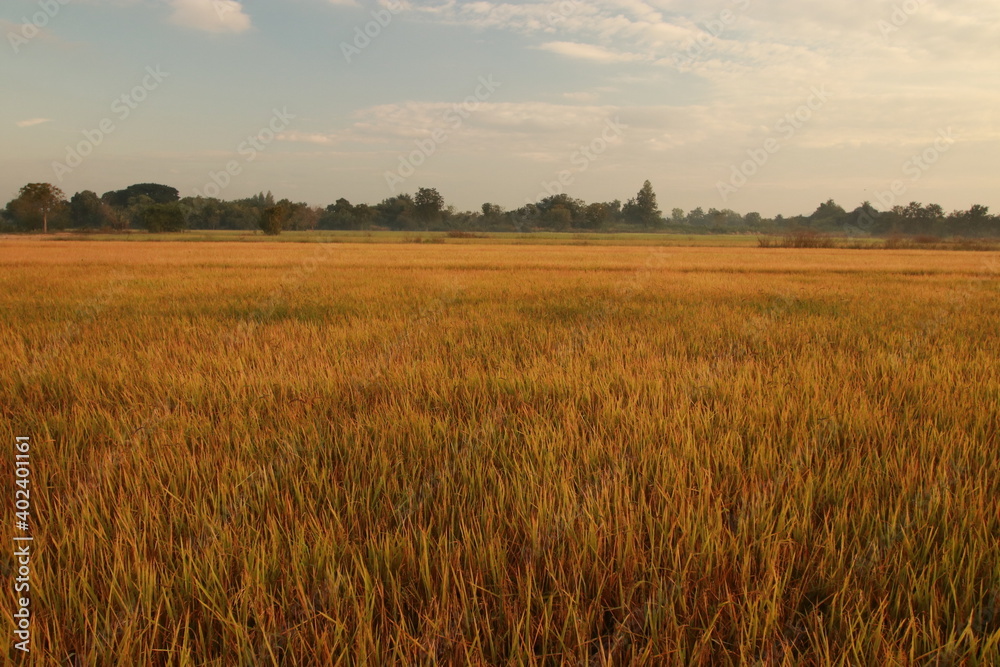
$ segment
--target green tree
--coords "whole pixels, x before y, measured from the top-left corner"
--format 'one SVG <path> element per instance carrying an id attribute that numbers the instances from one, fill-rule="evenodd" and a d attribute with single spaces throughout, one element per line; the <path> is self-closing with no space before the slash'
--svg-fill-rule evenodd
<path id="1" fill-rule="evenodd" d="M 44 233 L 48 233 L 48 226 L 49 220 L 66 209 L 65 195 L 59 188 L 48 183 L 30 183 L 20 189 L 18 197 L 7 204 L 7 215 L 21 228 L 26 230 L 35 229 L 40 225 Z"/>
<path id="2" fill-rule="evenodd" d="M 728 215 L 726 210 L 721 211 L 713 207 L 709 209 L 706 215 L 706 218 L 711 231 L 715 233 L 721 233 L 725 231 Z"/>
<path id="3" fill-rule="evenodd" d="M 119 209 L 129 222 L 129 226 L 145 227 L 145 211 L 156 203 L 150 196 L 142 194 L 131 198 L 124 209 Z"/>
<path id="4" fill-rule="evenodd" d="M 660 226 L 662 219 L 662 214 L 658 207 L 655 194 L 650 181 L 646 180 L 635 198 L 629 200 L 622 209 L 627 221 L 649 228 Z"/>
<path id="5" fill-rule="evenodd" d="M 832 199 L 830 199 L 819 205 L 815 211 L 806 219 L 802 221 L 806 227 L 814 229 L 822 229 L 831 230 L 842 227 L 849 218 L 847 212 Z"/>
<path id="6" fill-rule="evenodd" d="M 179 193 L 174 187 L 151 183 L 133 184 L 122 190 L 106 192 L 102 196 L 102 200 L 110 205 L 121 208 L 128 207 L 134 198 L 142 196 L 148 197 L 154 203 L 171 203 L 180 200 Z"/>
<path id="7" fill-rule="evenodd" d="M 411 195 L 405 193 L 385 199 L 374 207 L 379 224 L 394 229 L 414 229 L 414 202 Z"/>
<path id="8" fill-rule="evenodd" d="M 967 211 L 953 211 L 946 219 L 947 227 L 950 233 L 963 236 L 995 236 L 1000 234 L 1000 223 L 997 216 L 990 216 L 988 207 L 976 204 Z"/>
<path id="9" fill-rule="evenodd" d="M 342 230 L 357 229 L 357 221 L 355 215 L 355 209 L 346 198 L 340 198 L 333 204 L 329 205 L 321 215 L 319 221 L 319 226 L 324 229 L 333 229 Z"/>
<path id="10" fill-rule="evenodd" d="M 185 213 L 187 227 L 194 229 L 218 229 L 223 228 L 222 220 L 223 214 L 223 202 L 214 198 L 208 198 L 200 197 L 185 197 L 180 203 Z M 251 225 L 256 228 L 256 219 Z"/>
<path id="11" fill-rule="evenodd" d="M 77 228 L 99 228 L 111 225 L 111 217 L 108 205 L 103 202 L 93 191 L 85 190 L 75 194 L 69 201 L 69 221 L 71 226 Z"/>
<path id="12" fill-rule="evenodd" d="M 288 215 L 287 208 L 279 204 L 273 206 L 269 206 L 262 209 L 259 225 L 261 230 L 268 235 L 277 235 L 281 233 L 285 221 Z"/>
<path id="13" fill-rule="evenodd" d="M 866 200 L 858 207 L 846 216 L 844 224 L 846 232 L 850 235 L 870 235 L 883 232 L 886 221 L 878 210 L 874 208 L 870 202 Z"/>
<path id="14" fill-rule="evenodd" d="M 144 227 L 151 233 L 178 232 L 185 228 L 186 222 L 183 210 L 177 202 L 171 203 L 154 203 L 146 205 L 141 211 L 140 216 Z"/>
<path id="15" fill-rule="evenodd" d="M 303 231 L 312 230 L 317 227 L 320 215 L 320 211 L 311 207 L 307 204 L 303 202 L 292 202 L 284 198 L 279 204 L 284 206 L 286 212 L 286 216 L 283 223 L 283 229 L 291 231 Z"/>
<path id="16" fill-rule="evenodd" d="M 588 228 L 593 229 L 601 229 L 611 218 L 611 211 L 607 204 L 595 202 L 588 205 L 585 210 L 586 219 Z"/>
<path id="17" fill-rule="evenodd" d="M 516 231 L 523 232 L 529 231 L 539 226 L 540 220 L 541 212 L 537 204 L 528 203 L 512 212 L 511 221 Z"/>
<path id="18" fill-rule="evenodd" d="M 440 222 L 443 208 L 444 208 L 444 199 L 436 189 L 432 188 L 419 188 L 413 199 L 414 212 L 418 220 L 426 226 Z"/>
<path id="19" fill-rule="evenodd" d="M 482 204 L 481 208 L 483 221 L 488 221 L 494 223 L 504 216 L 504 210 L 502 206 L 486 202 Z"/>
<path id="20" fill-rule="evenodd" d="M 701 207 L 697 207 L 689 212 L 687 216 L 687 223 L 694 226 L 704 226 L 706 223 L 706 215 Z"/>
<path id="21" fill-rule="evenodd" d="M 587 225 L 586 208 L 586 203 L 565 193 L 561 193 L 544 198 L 536 204 L 536 211 L 540 217 L 540 221 L 543 226 L 559 230 L 563 230 L 573 227 L 583 228 Z"/>
<path id="22" fill-rule="evenodd" d="M 263 209 L 275 205 L 275 200 L 270 190 L 266 194 L 262 192 L 249 198 L 241 201 L 245 202 L 247 205 Z"/>
<path id="23" fill-rule="evenodd" d="M 368 229 L 376 218 L 377 214 L 377 210 L 367 204 L 362 203 L 354 206 L 353 213 L 356 224 L 358 229 Z"/>
<path id="24" fill-rule="evenodd" d="M 565 231 L 571 227 L 573 220 L 573 212 L 568 208 L 562 204 L 558 204 L 548 209 L 542 216 L 544 223 L 549 227 L 558 231 Z"/>

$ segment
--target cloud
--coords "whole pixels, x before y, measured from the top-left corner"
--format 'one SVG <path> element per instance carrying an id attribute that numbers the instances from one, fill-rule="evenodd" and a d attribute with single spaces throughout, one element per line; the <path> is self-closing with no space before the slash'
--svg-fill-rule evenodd
<path id="1" fill-rule="evenodd" d="M 507 153 L 515 155 L 532 155 L 538 161 L 544 159 L 551 161 L 564 160 L 576 147 L 588 143 L 602 132 L 607 122 L 619 116 L 619 108 L 610 105 L 559 104 L 540 102 L 502 103 L 483 102 L 458 122 L 461 117 L 454 102 L 409 102 L 386 104 L 358 110 L 353 121 L 346 126 L 328 133 L 312 132 L 288 132 L 278 137 L 283 141 L 320 146 L 357 149 L 364 147 L 389 154 L 412 150 L 415 141 L 424 141 L 440 132 L 445 134 L 447 147 L 443 152 L 471 154 L 496 154 L 496 146 L 503 145 Z"/>
<path id="2" fill-rule="evenodd" d="M 46 27 L 41 27 L 36 23 L 30 21 L 23 23 L 16 23 L 0 18 L 0 34 L 4 35 L 16 54 L 23 48 L 27 48 L 26 42 L 35 43 L 43 43 L 64 49 L 77 46 L 77 45 L 58 36 Z M 24 17 L 28 20 L 32 17 Z"/>
<path id="3" fill-rule="evenodd" d="M 570 42 L 547 42 L 537 48 L 572 58 L 587 60 L 593 62 L 609 63 L 626 62 L 641 60 L 644 58 L 638 54 L 614 52 L 599 46 Z"/>
<path id="4" fill-rule="evenodd" d="M 45 118 L 34 118 L 17 122 L 16 125 L 21 128 L 25 128 L 49 122 L 53 119 Z"/>
<path id="5" fill-rule="evenodd" d="M 325 134 L 317 133 L 289 132 L 277 134 L 277 140 L 295 143 L 308 143 L 324 145 L 335 143 L 336 139 L 334 136 Z"/>
<path id="6" fill-rule="evenodd" d="M 252 28 L 251 19 L 245 12 L 241 3 L 236 0 L 169 0 L 173 11 L 170 18 L 171 22 L 177 25 L 213 33 L 240 33 Z"/>

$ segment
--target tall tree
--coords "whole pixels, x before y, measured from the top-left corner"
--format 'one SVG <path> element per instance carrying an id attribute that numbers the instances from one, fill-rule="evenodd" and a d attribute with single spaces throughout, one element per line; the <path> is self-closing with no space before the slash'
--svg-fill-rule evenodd
<path id="1" fill-rule="evenodd" d="M 321 209 L 316 209 L 303 202 L 293 202 L 282 199 L 288 211 L 288 215 L 283 228 L 293 231 L 299 231 L 314 230 L 318 225 Z"/>
<path id="2" fill-rule="evenodd" d="M 319 226 L 324 229 L 353 229 L 357 228 L 355 216 L 355 209 L 346 198 L 339 198 L 335 203 L 327 206 L 324 213 L 320 217 Z"/>
<path id="3" fill-rule="evenodd" d="M 495 220 L 503 216 L 504 210 L 502 206 L 487 202 L 482 204 L 481 209 L 483 218 L 489 220 Z"/>
<path id="4" fill-rule="evenodd" d="M 110 205 L 122 208 L 129 206 L 132 200 L 137 197 L 146 196 L 154 203 L 171 203 L 180 200 L 179 193 L 174 187 L 151 183 L 133 184 L 122 190 L 108 192 L 103 194 L 101 199 Z"/>
<path id="5" fill-rule="evenodd" d="M 394 229 L 409 229 L 414 228 L 414 202 L 411 195 L 405 193 L 385 199 L 374 207 L 379 224 Z"/>
<path id="6" fill-rule="evenodd" d="M 66 206 L 65 195 L 59 188 L 48 183 L 31 183 L 21 187 L 18 197 L 7 205 L 8 214 L 16 221 L 26 228 L 34 227 L 40 219 L 44 233 L 48 232 L 49 217 Z"/>
<path id="7" fill-rule="evenodd" d="M 364 203 L 353 206 L 353 216 L 359 229 L 367 229 L 376 218 L 377 211 L 372 207 L 367 204 Z"/>
<path id="8" fill-rule="evenodd" d="M 426 226 L 434 223 L 440 221 L 442 211 L 444 207 L 444 199 L 436 189 L 432 188 L 419 188 L 413 200 L 414 210 L 418 219 Z"/>
<path id="9" fill-rule="evenodd" d="M 607 204 L 596 202 L 588 205 L 585 210 L 587 226 L 590 229 L 599 229 L 605 225 L 611 216 L 611 212 Z"/>
<path id="10" fill-rule="evenodd" d="M 563 230 L 573 227 L 585 227 L 587 223 L 586 210 L 586 203 L 565 193 L 560 193 L 543 198 L 536 204 L 537 210 L 541 217 L 539 222 L 542 226 L 559 230 Z"/>
<path id="11" fill-rule="evenodd" d="M 821 203 L 813 213 L 804 220 L 804 226 L 814 229 L 823 230 L 821 229 L 834 230 L 842 227 L 848 219 L 848 215 L 846 211 L 831 198 L 825 202 Z"/>
<path id="12" fill-rule="evenodd" d="M 98 228 L 103 227 L 111 223 L 108 207 L 93 191 L 85 190 L 74 194 L 69 203 L 69 210 L 70 226 L 78 228 Z"/>
<path id="13" fill-rule="evenodd" d="M 624 215 L 629 221 L 646 227 L 654 227 L 659 225 L 662 219 L 662 214 L 658 207 L 655 194 L 650 181 L 646 180 L 635 198 L 629 200 L 623 208 Z"/>

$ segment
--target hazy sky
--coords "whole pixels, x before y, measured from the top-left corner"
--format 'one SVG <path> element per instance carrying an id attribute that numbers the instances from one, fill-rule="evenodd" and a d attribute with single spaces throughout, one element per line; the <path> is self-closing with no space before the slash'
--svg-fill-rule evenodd
<path id="1" fill-rule="evenodd" d="M 0 10 L 0 71 L 4 100 L 0 113 L 0 206 L 28 182 L 53 181 L 69 195 L 85 188 L 101 193 L 137 182 L 158 182 L 231 200 L 269 189 L 277 196 L 324 206 L 340 197 L 373 204 L 392 194 L 431 186 L 462 210 L 490 201 L 511 208 L 561 190 L 589 202 L 631 198 L 649 178 L 663 208 L 725 207 L 767 215 L 808 213 L 830 196 L 849 210 L 867 198 L 881 208 L 895 201 L 937 202 L 950 211 L 981 202 L 1000 212 L 1000 4 L 995 0 L 819 1 L 787 0 L 613 0 L 552 2 L 300 0 L 3 0 Z"/>

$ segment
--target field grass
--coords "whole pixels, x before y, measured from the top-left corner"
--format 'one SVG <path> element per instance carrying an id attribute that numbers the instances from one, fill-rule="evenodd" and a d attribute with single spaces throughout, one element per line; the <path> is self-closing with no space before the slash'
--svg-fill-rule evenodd
<path id="1" fill-rule="evenodd" d="M 33 665 L 74 665 L 991 665 L 1000 662 L 1000 297 L 997 253 L 673 247 L 463 244 L 373 244 L 56 242 L 30 237 L 0 244 L 0 427 L 7 442 L 32 436 Z M 9 585 L 3 597 L 9 638 L 15 595 Z M 14 499 L 13 474 L 3 475 L 3 494 Z M 16 569 L 9 550 L 2 563 L 8 582 Z M 13 470 L 13 447 L 6 446 L 3 466 Z M 14 526 L 6 520 L 2 536 L 10 546 Z"/>
<path id="2" fill-rule="evenodd" d="M 287 231 L 277 236 L 268 236 L 256 230 L 189 230 L 184 232 L 151 234 L 143 230 L 132 230 L 127 232 L 113 233 L 61 232 L 38 238 L 52 242 L 72 241 L 193 242 L 336 243 L 418 243 L 461 245 L 499 244 L 504 245 L 568 245 L 679 246 L 749 247 L 758 245 L 757 236 L 746 234 L 707 234 L 571 232 L 472 232 L 468 237 L 454 236 L 442 231 L 361 231 L 339 230 Z M 7 235 L 8 240 L 17 240 L 17 236 Z"/>

